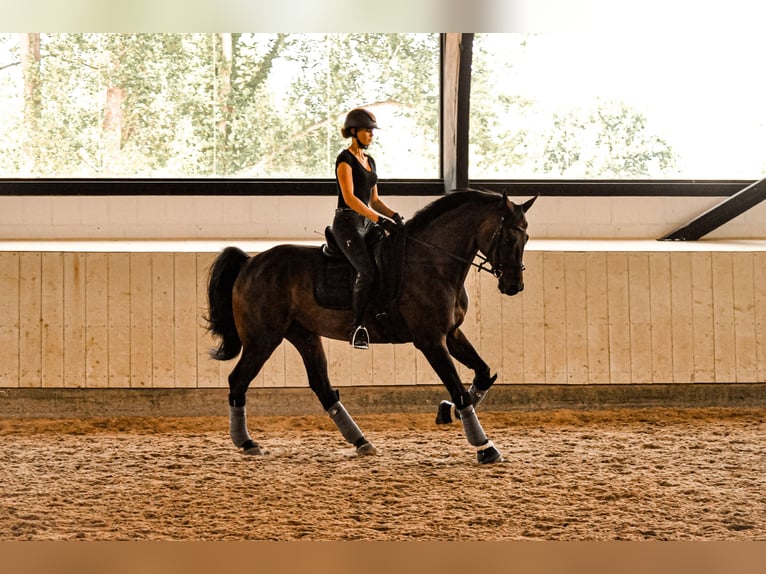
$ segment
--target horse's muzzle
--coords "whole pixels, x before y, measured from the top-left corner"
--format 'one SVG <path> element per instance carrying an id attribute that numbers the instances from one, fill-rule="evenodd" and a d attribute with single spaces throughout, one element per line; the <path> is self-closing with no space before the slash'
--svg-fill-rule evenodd
<path id="1" fill-rule="evenodd" d="M 524 285 L 523 280 L 520 279 L 516 281 L 504 281 L 500 278 L 498 287 L 501 293 L 505 295 L 512 296 L 517 294 L 524 290 Z"/>

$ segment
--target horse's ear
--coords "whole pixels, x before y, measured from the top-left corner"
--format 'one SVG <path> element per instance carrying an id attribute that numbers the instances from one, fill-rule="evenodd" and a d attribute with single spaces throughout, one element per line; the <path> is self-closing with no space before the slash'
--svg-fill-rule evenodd
<path id="1" fill-rule="evenodd" d="M 536 195 L 521 205 L 523 212 L 525 212 L 525 214 L 534 203 L 539 196 L 540 195 Z"/>
<path id="2" fill-rule="evenodd" d="M 506 210 L 510 210 L 510 207 L 508 197 L 507 190 L 503 190 L 502 197 L 502 205 L 505 206 Z"/>

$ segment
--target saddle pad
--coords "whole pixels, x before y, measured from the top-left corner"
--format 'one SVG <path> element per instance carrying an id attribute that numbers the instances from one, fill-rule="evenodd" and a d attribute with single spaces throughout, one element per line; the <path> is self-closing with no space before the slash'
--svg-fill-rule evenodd
<path id="1" fill-rule="evenodd" d="M 353 268 L 346 259 L 330 258 L 323 257 L 323 260 L 315 272 L 313 289 L 316 302 L 322 307 L 337 310 L 350 310 L 352 305 L 352 290 L 356 274 Z"/>

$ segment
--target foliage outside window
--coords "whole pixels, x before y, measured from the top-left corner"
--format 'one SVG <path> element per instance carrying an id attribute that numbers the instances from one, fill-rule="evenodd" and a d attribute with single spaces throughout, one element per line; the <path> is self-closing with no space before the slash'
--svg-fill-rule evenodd
<path id="1" fill-rule="evenodd" d="M 755 85 L 766 51 L 759 37 L 733 29 L 707 33 L 685 30 L 679 35 L 650 35 L 626 31 L 530 34 L 477 34 L 474 41 L 470 130 L 470 173 L 472 178 L 525 179 L 758 179 L 766 175 L 766 113 L 762 91 Z"/>
<path id="2" fill-rule="evenodd" d="M 332 178 L 335 155 L 347 144 L 339 130 L 347 110 L 365 105 L 377 115 L 381 128 L 373 148 L 382 178 L 438 178 L 439 40 L 437 34 L 248 34 L 220 33 L 214 34 L 0 34 L 0 170 L 1 177 L 169 177 Z"/>

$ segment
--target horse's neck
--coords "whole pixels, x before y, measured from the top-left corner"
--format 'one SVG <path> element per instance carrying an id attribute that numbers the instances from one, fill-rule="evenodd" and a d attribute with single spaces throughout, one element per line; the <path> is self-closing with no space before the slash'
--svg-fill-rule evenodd
<path id="1" fill-rule="evenodd" d="M 479 241 L 478 237 L 481 225 L 488 215 L 487 210 L 482 206 L 465 205 L 453 212 L 447 213 L 441 216 L 414 238 L 434 246 L 440 251 L 453 256 L 451 260 L 459 266 L 464 266 L 466 271 L 478 250 Z"/>
<path id="2" fill-rule="evenodd" d="M 465 206 L 457 210 L 443 215 L 422 232 L 421 239 L 449 250 L 456 254 L 471 257 L 476 254 L 478 247 L 478 239 L 479 229 L 486 216 L 484 209 L 472 209 L 472 206 Z"/>

